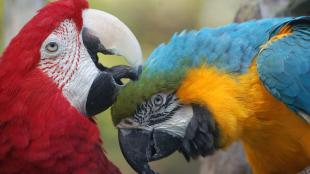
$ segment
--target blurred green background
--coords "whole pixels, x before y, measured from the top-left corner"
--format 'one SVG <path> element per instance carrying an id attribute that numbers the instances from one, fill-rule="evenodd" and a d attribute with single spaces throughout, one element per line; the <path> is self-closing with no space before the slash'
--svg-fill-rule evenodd
<path id="1" fill-rule="evenodd" d="M 141 44 L 145 59 L 155 47 L 161 43 L 168 41 L 174 32 L 178 32 L 184 30 L 198 29 L 204 26 L 212 27 L 229 23 L 233 20 L 235 13 L 239 6 L 239 0 L 153 0 L 89 0 L 91 7 L 109 12 L 125 22 L 137 37 Z M 109 157 L 121 170 L 125 174 L 131 174 L 135 173 L 128 165 L 122 156 L 118 145 L 117 136 L 117 132 L 112 123 L 109 110 L 97 116 L 97 119 L 104 142 L 104 147 Z M 187 163 L 181 154 L 175 152 L 175 154 L 159 162 L 152 163 L 153 168 L 162 174 L 170 174 L 174 173 L 183 174 L 192 174 L 199 173 L 199 162 L 198 160 Z M 109 57 L 101 56 L 101 62 L 105 65 L 112 66 L 118 64 L 126 64 L 121 58 L 113 57 Z M 3 37 L 3 16 L 4 0 L 0 0 L 0 51 L 2 52 L 4 46 Z M 24 15 L 22 13 L 17 15 Z"/>

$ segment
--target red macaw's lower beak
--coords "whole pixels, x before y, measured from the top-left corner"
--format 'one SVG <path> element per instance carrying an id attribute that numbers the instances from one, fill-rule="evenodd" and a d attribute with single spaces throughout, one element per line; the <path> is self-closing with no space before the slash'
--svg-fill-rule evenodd
<path id="1" fill-rule="evenodd" d="M 83 25 L 81 37 L 88 52 L 99 71 L 90 88 L 86 103 L 85 115 L 92 116 L 105 110 L 111 106 L 115 100 L 118 89 L 123 86 L 121 79 L 126 78 L 133 80 L 137 80 L 141 66 L 143 61 L 141 48 L 137 39 L 127 26 L 114 16 L 102 11 L 91 9 L 83 10 Z M 108 55 L 118 55 L 123 57 L 131 66 L 121 65 L 109 68 L 99 63 L 97 53 L 102 53 Z"/>
<path id="2" fill-rule="evenodd" d="M 92 116 L 97 114 L 109 108 L 114 102 L 116 98 L 116 95 L 118 91 L 123 85 L 121 81 L 121 79 L 126 78 L 133 80 L 137 80 L 139 75 L 139 70 L 133 68 L 125 65 L 120 65 L 105 70 L 101 72 L 100 73 L 95 79 L 89 91 L 86 104 L 86 112 L 88 116 Z"/>

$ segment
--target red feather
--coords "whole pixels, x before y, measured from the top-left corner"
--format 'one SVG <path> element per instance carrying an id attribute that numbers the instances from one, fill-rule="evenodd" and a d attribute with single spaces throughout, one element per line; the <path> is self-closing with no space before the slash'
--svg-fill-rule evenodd
<path id="1" fill-rule="evenodd" d="M 81 31 L 82 24 L 82 10 L 89 7 L 86 0 L 62 0 L 57 2 L 51 3 L 41 10 L 38 13 L 20 32 L 11 42 L 0 59 L 0 174 L 23 173 L 32 174 L 41 173 L 48 174 L 57 173 L 61 174 L 76 173 L 86 173 L 117 174 L 121 172 L 107 159 L 102 149 L 98 129 L 93 121 L 81 114 L 69 103 L 55 83 L 42 72 L 38 67 L 38 63 L 40 59 L 40 49 L 43 42 L 47 37 L 54 30 L 66 19 L 73 19 Z"/>

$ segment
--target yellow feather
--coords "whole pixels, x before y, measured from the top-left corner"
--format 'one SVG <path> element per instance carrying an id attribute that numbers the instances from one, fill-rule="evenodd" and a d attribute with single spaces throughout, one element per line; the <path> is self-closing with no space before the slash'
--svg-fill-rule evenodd
<path id="1" fill-rule="evenodd" d="M 199 68 L 190 70 L 177 92 L 177 94 L 183 104 L 196 103 L 203 105 L 209 109 L 213 116 L 220 130 L 221 139 L 220 142 L 221 147 L 225 147 L 234 141 L 239 140 L 243 142 L 246 152 L 249 161 L 255 174 L 282 173 L 296 173 L 307 167 L 310 163 L 310 126 L 306 123 L 285 105 L 270 94 L 265 88 L 259 78 L 257 73 L 256 64 L 254 63 L 246 74 L 237 76 L 238 75 L 228 74 L 211 67 L 203 66 Z"/>
<path id="2" fill-rule="evenodd" d="M 221 135 L 221 146 L 225 146 L 235 140 L 239 138 L 242 127 L 237 126 L 239 119 L 245 119 L 248 115 L 247 110 L 243 107 L 243 103 L 238 99 L 238 95 L 241 93 L 241 89 L 238 84 L 237 81 L 230 76 L 222 72 L 217 71 L 215 68 L 208 68 L 204 66 L 198 69 L 194 69 L 190 71 L 180 87 L 177 92 L 177 95 L 181 101 L 181 102 L 186 104 L 193 103 L 204 105 L 214 114 L 214 118 L 218 125 L 221 131 L 226 133 Z"/>

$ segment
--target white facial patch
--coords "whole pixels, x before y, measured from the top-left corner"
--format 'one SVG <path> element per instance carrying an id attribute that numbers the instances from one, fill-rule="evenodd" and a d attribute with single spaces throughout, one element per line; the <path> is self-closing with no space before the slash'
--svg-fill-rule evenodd
<path id="1" fill-rule="evenodd" d="M 158 93 L 158 94 L 152 96 L 149 100 L 142 103 L 138 108 L 133 118 L 136 127 L 138 127 L 150 130 L 155 129 L 160 130 L 164 130 L 167 132 L 171 132 L 171 134 L 175 134 L 184 137 L 186 129 L 189 123 L 193 116 L 193 110 L 191 106 L 185 106 L 180 104 L 178 99 L 175 94 Z"/>
<path id="2" fill-rule="evenodd" d="M 77 27 L 73 20 L 65 20 L 54 32 L 49 35 L 42 45 L 40 52 L 41 54 L 41 59 L 39 63 L 39 68 L 49 77 L 55 82 L 62 91 L 64 95 L 69 101 L 72 105 L 82 113 L 86 114 L 86 104 L 88 93 L 92 84 L 92 83 L 99 73 L 99 71 L 92 60 L 86 49 L 84 45 L 80 34 Z"/>
<path id="3" fill-rule="evenodd" d="M 155 127 L 155 129 L 159 130 L 161 129 L 166 131 L 167 132 L 171 132 L 172 134 L 176 134 L 182 137 L 186 136 L 185 135 L 186 129 L 189 123 L 193 116 L 193 110 L 191 106 L 185 106 L 181 108 L 170 118 L 170 119 Z"/>

